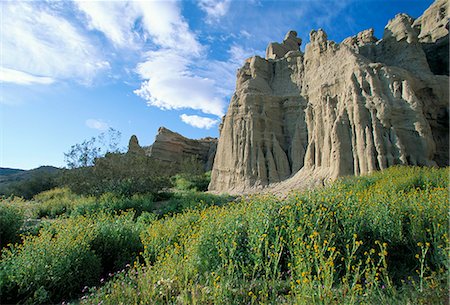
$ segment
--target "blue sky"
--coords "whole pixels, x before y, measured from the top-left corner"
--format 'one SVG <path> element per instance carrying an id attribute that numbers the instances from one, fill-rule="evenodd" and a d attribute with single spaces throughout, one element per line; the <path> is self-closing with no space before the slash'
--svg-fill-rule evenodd
<path id="1" fill-rule="evenodd" d="M 111 127 L 123 133 L 121 146 L 126 146 L 130 135 L 136 134 L 142 146 L 152 144 L 159 126 L 163 126 L 192 138 L 218 136 L 218 124 L 227 107 L 234 90 L 236 71 L 247 57 L 254 55 L 264 56 L 267 44 L 272 41 L 281 41 L 288 30 L 295 29 L 303 40 L 302 50 L 309 40 L 309 31 L 323 27 L 330 39 L 338 42 L 372 26 L 378 39 L 382 37 L 384 26 L 398 13 L 403 12 L 417 18 L 433 1 L 395 0 L 344 0 L 254 1 L 210 0 L 185 1 L 5 1 L 1 2 L 0 105 L 0 167 L 29 169 L 44 165 L 64 166 L 64 153 L 74 144 L 94 136 Z"/>

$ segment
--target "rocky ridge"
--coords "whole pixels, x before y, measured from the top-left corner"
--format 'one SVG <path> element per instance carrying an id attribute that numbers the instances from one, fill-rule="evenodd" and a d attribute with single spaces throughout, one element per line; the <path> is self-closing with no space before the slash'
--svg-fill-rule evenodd
<path id="1" fill-rule="evenodd" d="M 338 43 L 329 40 L 324 30 L 312 31 L 304 53 L 298 50 L 301 43 L 295 31 L 288 32 L 282 44 L 269 43 L 265 59 L 257 56 L 247 59 L 242 68 L 238 70 L 236 88 L 220 130 L 220 135 L 209 190 L 217 192 L 241 193 L 255 191 L 268 186 L 279 191 L 321 183 L 346 175 L 360 175 L 398 164 L 429 166 L 444 166 L 449 164 L 448 113 L 449 90 L 448 63 L 448 21 L 447 0 L 437 0 L 417 21 L 405 14 L 396 15 L 386 26 L 382 39 L 375 38 L 372 28 Z"/>
<path id="2" fill-rule="evenodd" d="M 164 162 L 181 164 L 183 161 L 188 160 L 192 157 L 197 158 L 203 165 L 206 171 L 211 171 L 217 146 L 217 139 L 215 138 L 189 139 L 164 127 L 160 127 L 153 144 L 147 147 L 141 147 L 138 142 L 137 137 L 133 135 L 130 139 L 129 144 L 128 153 L 133 153 L 144 154 L 150 157 Z"/>

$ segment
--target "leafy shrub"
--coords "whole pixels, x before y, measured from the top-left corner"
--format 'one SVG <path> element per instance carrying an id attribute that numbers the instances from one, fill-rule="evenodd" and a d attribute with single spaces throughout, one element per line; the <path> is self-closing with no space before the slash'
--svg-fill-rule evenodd
<path id="1" fill-rule="evenodd" d="M 112 193 L 116 195 L 129 197 L 135 194 L 155 194 L 163 189 L 171 186 L 170 179 L 171 171 L 161 163 L 146 156 L 132 154 L 108 153 L 104 157 L 95 159 L 94 165 L 90 167 L 82 167 L 66 171 L 63 180 L 65 185 L 69 187 L 72 191 L 78 194 L 100 196 L 105 193 Z"/>
<path id="2" fill-rule="evenodd" d="M 205 173 L 196 175 L 182 174 L 178 174 L 173 177 L 172 178 L 175 189 L 182 191 L 198 191 L 202 192 L 208 190 L 208 186 L 210 182 L 211 176 L 211 171 Z"/>
<path id="3" fill-rule="evenodd" d="M 94 200 L 81 203 L 74 206 L 73 210 L 71 215 L 85 215 L 94 214 L 100 211 L 104 213 L 111 213 L 130 210 L 134 210 L 138 215 L 142 213 L 142 211 L 152 212 L 154 209 L 154 196 L 151 194 L 139 195 L 139 194 L 128 197 L 118 195 L 111 193 L 105 193 Z"/>
<path id="4" fill-rule="evenodd" d="M 70 216 L 94 214 L 99 212 L 106 213 L 113 213 L 133 209 L 138 215 L 143 211 L 152 212 L 155 207 L 153 194 L 140 194 L 129 197 L 118 195 L 111 193 L 106 193 L 98 197 L 78 195 L 72 192 L 67 188 L 57 188 L 39 194 L 34 197 L 32 202 L 27 202 L 23 201 L 16 204 L 23 210 L 27 211 L 28 217 L 33 218 L 55 218 L 61 215 Z"/>
<path id="5" fill-rule="evenodd" d="M 210 206 L 215 205 L 222 205 L 235 199 L 235 197 L 226 195 L 217 195 L 192 191 L 187 191 L 183 192 L 179 192 L 173 193 L 171 197 L 162 205 L 159 211 L 160 214 L 164 214 L 177 213 L 185 211 L 189 209 L 204 209 Z"/>
<path id="6" fill-rule="evenodd" d="M 24 202 L 19 198 L 11 198 L 0 201 L 0 249 L 10 243 L 18 242 L 19 238 L 20 229 L 23 223 L 24 219 L 24 215 L 23 210 L 20 209 L 20 205 Z"/>
<path id="7" fill-rule="evenodd" d="M 100 260 L 91 250 L 89 244 L 93 237 L 93 231 L 87 229 L 82 225 L 86 222 L 77 218 L 77 222 L 73 221 L 61 228 L 54 227 L 50 230 L 42 230 L 37 237 L 31 236 L 25 237 L 22 245 L 14 246 L 7 250 L 3 251 L 0 272 L 0 288 L 2 300 L 8 303 L 19 302 L 24 302 L 37 304 L 57 302 L 65 296 L 72 297 L 82 289 L 83 285 L 94 285 L 100 274 Z"/>
<path id="8" fill-rule="evenodd" d="M 134 214 L 132 213 L 127 213 L 120 217 L 112 218 L 101 219 L 95 223 L 96 228 L 96 232 L 95 236 L 90 244 L 92 250 L 101 260 L 102 270 L 103 274 L 113 270 L 117 270 L 124 267 L 124 266 L 135 258 L 137 254 L 143 250 L 143 246 L 140 240 L 140 229 L 133 220 Z"/>
<path id="9" fill-rule="evenodd" d="M 55 188 L 55 189 L 43 192 L 35 196 L 34 195 L 32 208 L 33 210 L 33 216 L 37 218 L 44 218 L 42 217 L 54 218 L 60 215 L 65 214 L 70 214 L 77 206 L 82 205 L 86 205 L 95 201 L 95 198 L 91 197 L 83 197 L 72 192 L 67 188 Z"/>
<path id="10" fill-rule="evenodd" d="M 65 298 L 71 298 L 81 293 L 83 287 L 99 284 L 100 275 L 116 270 L 127 262 L 131 262 L 142 249 L 142 245 L 139 239 L 140 229 L 133 223 L 134 213 L 126 213 L 122 215 L 108 215 L 100 213 L 99 215 L 89 217 L 81 216 L 64 219 L 57 219 L 50 225 L 41 229 L 38 236 L 26 236 L 23 242 L 3 251 L 0 269 L 0 296 L 3 301 L 8 303 L 19 302 L 38 304 L 58 302 Z"/>

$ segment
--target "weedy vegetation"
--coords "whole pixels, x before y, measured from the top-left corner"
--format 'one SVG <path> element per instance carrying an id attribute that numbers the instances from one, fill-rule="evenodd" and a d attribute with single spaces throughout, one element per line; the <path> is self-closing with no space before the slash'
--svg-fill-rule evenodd
<path id="1" fill-rule="evenodd" d="M 409 167 L 395 167 L 368 176 L 343 178 L 324 188 L 291 194 L 283 199 L 268 195 L 257 195 L 226 203 L 231 199 L 191 191 L 172 196 L 161 205 L 142 195 L 124 197 L 107 193 L 99 197 L 76 195 L 64 188 L 45 192 L 28 201 L 12 198 L 3 200 L 0 206 L 0 225 L 3 245 L 0 269 L 0 291 L 2 303 L 45 304 L 51 303 L 78 304 L 382 304 L 446 304 L 448 296 L 449 241 L 448 237 L 449 169 Z M 38 230 L 14 225 L 30 217 L 40 218 Z"/>

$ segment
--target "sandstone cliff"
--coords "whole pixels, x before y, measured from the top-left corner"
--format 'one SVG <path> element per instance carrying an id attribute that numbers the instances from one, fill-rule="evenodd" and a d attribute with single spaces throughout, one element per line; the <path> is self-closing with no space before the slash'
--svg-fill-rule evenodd
<path id="1" fill-rule="evenodd" d="M 256 56 L 248 59 L 237 74 L 236 89 L 222 124 L 212 175 L 210 190 L 218 192 L 245 192 L 268 186 L 275 186 L 279 190 L 303 186 L 346 175 L 357 175 L 383 169 L 396 164 L 405 164 L 429 166 L 448 165 L 448 101 L 449 97 L 448 78 L 448 17 L 446 1 L 438 0 L 417 20 L 400 13 L 386 25 L 382 39 L 378 40 L 370 29 L 348 38 L 339 44 L 329 40 L 324 30 L 312 31 L 304 54 L 299 51 L 300 40 L 294 30 L 288 33 L 282 44 L 272 43 L 267 47 L 266 59 Z M 440 55 L 434 58 L 427 54 L 436 47 L 437 41 L 447 41 L 446 53 L 447 68 Z"/>
<path id="2" fill-rule="evenodd" d="M 151 146 L 141 148 L 138 143 L 136 136 L 132 136 L 130 140 L 128 152 L 139 153 L 143 152 L 150 157 L 165 162 L 181 164 L 184 160 L 188 160 L 192 157 L 197 158 L 203 165 L 206 171 L 211 171 L 217 146 L 217 138 L 207 138 L 196 140 L 187 138 L 164 127 L 160 127 L 154 142 Z"/>

